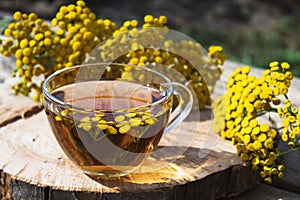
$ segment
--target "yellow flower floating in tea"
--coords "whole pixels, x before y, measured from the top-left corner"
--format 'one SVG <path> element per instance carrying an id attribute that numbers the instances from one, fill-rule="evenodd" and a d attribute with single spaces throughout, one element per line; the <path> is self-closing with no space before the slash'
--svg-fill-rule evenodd
<path id="1" fill-rule="evenodd" d="M 137 142 L 150 127 L 149 125 L 155 125 L 158 121 L 157 116 L 154 116 L 152 113 L 145 109 L 141 109 L 141 108 L 131 112 L 129 112 L 122 110 L 116 111 L 112 113 L 108 113 L 108 111 L 101 111 L 91 112 L 90 110 L 86 111 L 79 110 L 73 109 L 66 109 L 60 112 L 60 115 L 56 115 L 55 118 L 56 121 L 61 122 L 67 126 L 70 127 L 76 126 L 77 128 L 81 129 L 90 134 L 95 141 L 101 140 L 104 136 L 119 134 L 127 134 L 137 138 Z"/>

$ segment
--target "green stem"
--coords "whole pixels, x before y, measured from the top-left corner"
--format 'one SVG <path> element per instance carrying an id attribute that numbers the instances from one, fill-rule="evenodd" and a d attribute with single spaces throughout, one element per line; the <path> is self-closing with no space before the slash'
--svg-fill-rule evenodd
<path id="1" fill-rule="evenodd" d="M 148 125 L 142 132 L 137 135 L 137 143 L 139 143 L 140 139 L 146 131 L 149 131 L 147 130 L 151 127 Z"/>
<path id="2" fill-rule="evenodd" d="M 104 132 L 102 136 L 97 138 L 98 134 L 99 136 L 99 131 L 95 131 L 91 130 L 92 131 L 89 131 L 90 136 L 92 137 L 94 141 L 99 141 L 103 139 L 103 138 L 107 136 L 106 132 L 105 134 Z"/>
<path id="3" fill-rule="evenodd" d="M 272 107 L 267 111 L 269 112 L 273 112 L 277 113 L 277 109 Z"/>
<path id="4" fill-rule="evenodd" d="M 107 136 L 107 134 L 104 134 L 104 135 L 98 138 L 97 139 L 95 135 L 94 139 L 95 141 L 99 141 L 103 139 L 103 138 Z"/>
<path id="5" fill-rule="evenodd" d="M 283 152 L 282 152 L 277 156 L 280 157 L 278 156 L 283 156 L 290 153 L 300 150 L 300 146 L 296 147 L 295 147 L 287 151 Z"/>
<path id="6" fill-rule="evenodd" d="M 273 112 L 277 113 L 277 109 L 273 108 L 268 109 L 270 110 L 265 110 L 257 114 L 257 117 L 262 116 L 271 112 Z"/>
<path id="7" fill-rule="evenodd" d="M 289 99 L 287 95 L 285 93 L 284 96 L 286 99 Z"/>
<path id="8" fill-rule="evenodd" d="M 277 131 L 279 131 L 283 129 L 284 127 L 285 126 L 280 126 L 282 127 L 277 128 Z"/>

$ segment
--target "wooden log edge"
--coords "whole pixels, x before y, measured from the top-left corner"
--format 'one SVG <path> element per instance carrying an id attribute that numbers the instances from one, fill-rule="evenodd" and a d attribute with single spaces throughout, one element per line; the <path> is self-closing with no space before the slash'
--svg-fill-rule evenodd
<path id="1" fill-rule="evenodd" d="M 10 185 L 11 181 L 11 176 L 8 174 L 3 172 L 3 170 L 0 170 L 0 199 L 5 200 L 6 200 L 10 199 L 11 195 L 11 191 L 10 189 L 11 183 Z"/>
<path id="2" fill-rule="evenodd" d="M 4 200 L 13 199 L 21 199 L 25 197 L 27 199 L 58 200 L 64 199 L 67 200 L 80 200 L 91 199 L 95 200 L 108 199 L 120 199 L 124 200 L 129 199 L 150 199 L 189 199 L 193 200 L 194 198 L 211 200 L 222 198 L 234 197 L 246 191 L 259 183 L 259 174 L 252 171 L 250 167 L 239 165 L 235 165 L 225 170 L 221 173 L 215 173 L 208 176 L 201 181 L 190 182 L 180 186 L 167 188 L 163 188 L 159 190 L 151 190 L 147 192 L 133 192 L 111 193 L 88 192 L 84 191 L 70 191 L 55 189 L 49 186 L 43 187 L 32 184 L 22 181 L 14 179 L 6 173 L 0 170 L 0 199 Z"/>
<path id="3" fill-rule="evenodd" d="M 38 179 L 27 178 L 23 176 L 27 169 L 33 173 L 38 168 L 30 169 L 42 162 L 42 168 L 47 166 L 46 157 L 36 162 L 34 158 L 39 156 L 39 154 L 33 154 L 28 164 L 23 166 L 24 162 L 21 156 L 14 160 L 8 161 L 7 159 L 18 154 L 30 156 L 29 152 L 38 152 L 33 149 L 26 153 L 26 149 L 35 145 L 35 150 L 49 142 L 53 147 L 49 149 L 50 154 L 54 152 L 55 157 L 50 157 L 48 164 L 59 158 L 60 162 L 55 162 L 53 166 L 61 166 L 56 169 L 63 169 L 61 173 L 75 170 L 75 175 L 80 177 L 74 180 L 78 180 L 84 183 L 87 178 L 70 164 L 68 160 L 58 151 L 54 140 L 52 141 L 50 130 L 45 119 L 45 114 L 42 112 L 32 115 L 28 118 L 23 118 L 0 128 L 0 133 L 2 146 L 15 134 L 20 134 L 15 136 L 21 142 L 20 146 L 14 146 L 13 154 L 5 149 L 6 153 L 0 164 L 2 166 L 1 179 L 0 192 L 3 199 L 18 199 L 26 197 L 26 199 L 138 199 L 142 198 L 146 199 L 156 197 L 162 199 L 194 199 L 195 196 L 207 199 L 213 199 L 238 195 L 256 184 L 260 177 L 248 167 L 242 166 L 240 161 L 229 141 L 218 140 L 215 150 L 206 158 L 198 158 L 199 153 L 199 149 L 195 148 L 197 157 L 190 163 L 194 165 L 191 169 L 192 171 L 196 169 L 191 177 L 187 176 L 176 183 L 177 172 L 175 171 L 168 173 L 173 176 L 168 178 L 173 182 L 165 184 L 147 184 L 145 190 L 140 190 L 140 184 L 130 184 L 122 191 L 116 189 L 114 184 L 119 182 L 105 183 L 99 191 L 96 185 L 96 190 L 80 189 L 80 183 L 78 188 L 70 189 L 73 187 L 61 185 L 60 187 L 51 184 L 35 182 L 37 180 L 43 180 L 47 179 L 46 174 L 55 179 L 56 183 L 58 178 L 61 184 L 69 180 L 62 180 L 65 176 L 56 177 L 55 168 L 51 172 L 47 171 L 37 173 Z M 195 128 L 194 122 L 188 122 L 184 126 L 183 130 L 188 138 Z M 208 138 L 199 137 L 191 146 L 191 152 L 203 139 L 202 143 L 210 141 Z M 126 179 L 128 183 L 140 179 L 144 175 L 133 175 Z M 201 128 L 205 130 L 210 126 L 211 122 L 209 121 L 200 122 Z M 26 125 L 28 135 L 20 138 L 19 136 L 25 134 L 22 128 Z M 185 164 L 187 160 L 184 160 L 177 163 L 179 167 Z M 209 167 L 206 167 L 206 159 L 211 160 L 211 163 L 208 162 Z M 167 143 L 169 138 L 167 136 L 164 142 Z M 146 177 L 152 177 L 150 172 Z M 160 178 L 155 180 L 163 179 L 163 173 Z M 66 171 L 63 170 L 65 165 Z M 203 154 L 207 153 L 204 150 Z M 90 182 L 87 179 L 86 183 Z M 216 135 L 209 136 L 215 137 Z M 35 142 L 41 142 L 40 144 Z"/>
<path id="4" fill-rule="evenodd" d="M 5 100 L 5 103 L 1 104 L 0 105 L 0 117 L 1 115 L 0 122 L 0 127 L 2 127 L 21 119 L 28 118 L 35 114 L 39 113 L 43 110 L 43 106 L 41 103 L 35 102 L 28 97 L 21 95 L 17 96 L 11 96 Z"/>
<path id="5" fill-rule="evenodd" d="M 60 189 L 52 186 L 29 184 L 34 183 L 27 180 L 18 178 L 0 170 L 0 191 L 1 199 L 19 199 L 25 195 L 30 199 L 130 199 L 150 198 L 169 199 L 194 199 L 197 197 L 207 199 L 212 199 L 235 196 L 250 188 L 258 182 L 259 178 L 258 174 L 254 172 L 248 167 L 243 166 L 239 164 L 234 164 L 225 168 L 224 168 L 218 172 L 213 172 L 200 180 L 190 181 L 176 186 L 164 187 L 160 189 L 139 192 L 135 191 L 111 192 L 97 192 L 75 191 L 68 191 L 65 189 Z M 8 117 L 0 119 L 0 133 L 1 131 L 1 127 L 11 125 L 20 120 L 27 118 L 29 119 L 42 110 L 42 105 L 33 102 L 27 97 L 17 96 L 11 99 L 10 106 L 4 105 L 0 105 L 0 112 L 5 110 L 4 114 L 9 111 L 13 111 L 5 116 L 9 116 Z"/>

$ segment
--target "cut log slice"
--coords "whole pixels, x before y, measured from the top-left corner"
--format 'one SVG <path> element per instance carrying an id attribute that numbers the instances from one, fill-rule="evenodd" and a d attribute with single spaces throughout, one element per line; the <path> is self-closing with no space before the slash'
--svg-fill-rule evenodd
<path id="1" fill-rule="evenodd" d="M 106 199 L 147 199 L 151 198 L 170 199 L 195 199 L 195 196 L 201 199 L 212 199 L 235 196 L 252 187 L 259 180 L 259 176 L 248 167 L 243 166 L 230 141 L 223 140 L 220 136 L 211 131 L 210 110 L 207 116 L 203 116 L 204 110 L 201 114 L 201 120 L 184 122 L 174 130 L 162 138 L 157 149 L 152 153 L 150 157 L 138 171 L 123 177 L 111 179 L 91 179 L 86 175 L 66 157 L 56 141 L 48 123 L 44 111 L 40 112 L 42 108 L 41 104 L 35 103 L 27 97 L 1 95 L 0 113 L 1 117 L 0 124 L 0 198 L 27 199 Z M 221 90 L 215 92 L 219 94 L 225 92 Z"/>
<path id="2" fill-rule="evenodd" d="M 181 186 L 185 188 L 188 183 L 201 182 L 205 182 L 206 177 L 214 174 L 218 174 L 212 182 L 208 181 L 207 184 L 216 184 L 208 194 L 216 196 L 226 196 L 233 192 L 239 193 L 251 187 L 256 181 L 256 174 L 249 169 L 245 170 L 236 154 L 230 142 L 220 139 L 218 135 L 210 132 L 211 121 L 199 122 L 185 122 L 172 132 L 164 136 L 159 145 L 158 149 L 153 154 L 145 163 L 138 172 L 127 175 L 123 177 L 111 179 L 101 179 L 93 180 L 86 175 L 65 156 L 54 137 L 49 126 L 44 112 L 41 112 L 27 119 L 22 119 L 1 128 L 0 131 L 0 150 L 1 154 L 0 163 L 0 168 L 6 173 L 10 174 L 13 179 L 19 180 L 36 185 L 38 187 L 49 187 L 57 190 L 95 192 L 105 193 L 138 192 L 160 191 L 165 192 Z M 243 180 L 238 176 L 249 177 L 238 183 L 239 187 L 236 187 L 237 184 L 236 179 Z M 233 169 L 244 173 L 237 173 L 232 175 L 228 175 Z M 157 156 L 157 152 L 161 152 L 158 160 Z M 223 185 L 227 182 L 232 185 Z M 226 174 L 227 179 L 224 179 L 224 174 Z"/>

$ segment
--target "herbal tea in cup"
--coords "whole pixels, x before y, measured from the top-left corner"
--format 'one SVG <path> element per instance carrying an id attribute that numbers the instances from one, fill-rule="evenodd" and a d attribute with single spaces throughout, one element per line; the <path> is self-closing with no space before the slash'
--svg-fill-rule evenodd
<path id="1" fill-rule="evenodd" d="M 56 139 L 67 157 L 88 175 L 99 177 L 112 177 L 121 176 L 136 171 L 155 148 L 166 130 L 170 130 L 189 114 L 192 104 L 192 96 L 186 87 L 177 83 L 172 83 L 164 75 L 145 67 L 140 67 L 121 64 L 101 64 L 81 65 L 62 69 L 49 76 L 44 82 L 43 89 L 45 111 Z M 175 107 L 173 101 L 174 97 L 181 99 Z M 169 116 L 173 113 L 172 109 L 179 111 L 173 116 Z M 184 90 L 185 94 L 178 92 Z"/>

